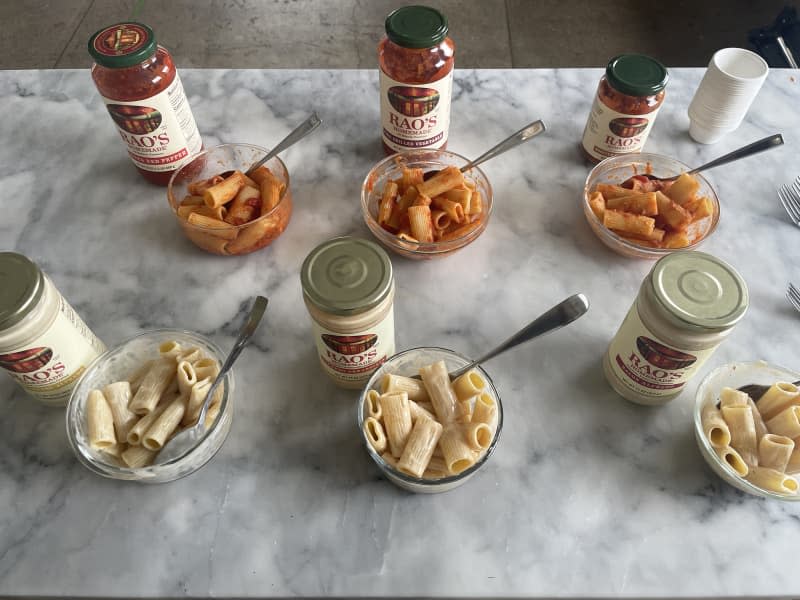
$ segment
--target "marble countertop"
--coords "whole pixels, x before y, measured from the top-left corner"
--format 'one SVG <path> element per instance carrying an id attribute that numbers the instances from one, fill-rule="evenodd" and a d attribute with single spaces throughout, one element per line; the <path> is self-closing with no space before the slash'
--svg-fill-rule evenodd
<path id="1" fill-rule="evenodd" d="M 749 497 L 723 483 L 705 465 L 694 443 L 691 412 L 694 390 L 705 372 L 728 361 L 763 359 L 800 370 L 800 318 L 783 298 L 788 281 L 800 282 L 800 233 L 783 214 L 775 188 L 800 174 L 799 74 L 774 69 L 740 129 L 714 146 L 697 145 L 688 136 L 686 109 L 703 71 L 676 68 L 647 148 L 696 165 L 775 131 L 785 134 L 785 147 L 711 173 L 722 203 L 722 221 L 703 249 L 733 264 L 749 283 L 751 310 L 679 398 L 661 409 L 634 406 L 613 393 L 603 378 L 600 359 L 653 263 L 622 258 L 604 247 L 587 226 L 578 201 L 588 168 L 578 154 L 578 143 L 600 73 L 599 69 L 458 71 L 454 87 L 450 148 L 471 157 L 537 117 L 547 121 L 548 134 L 484 166 L 495 190 L 495 211 L 487 231 L 472 245 L 446 260 L 417 263 L 395 257 L 397 348 L 439 344 L 475 356 L 571 293 L 583 291 L 592 303 L 589 315 L 567 328 L 495 359 L 487 365 L 505 405 L 505 426 L 496 454 L 466 486 L 439 496 L 412 496 L 383 479 L 361 445 L 355 422 L 355 393 L 336 389 L 318 367 L 298 274 L 303 257 L 319 242 L 343 233 L 371 237 L 360 215 L 359 184 L 380 156 L 376 71 L 238 71 L 185 69 L 182 78 L 206 145 L 232 140 L 270 146 L 315 108 L 325 122 L 321 130 L 283 155 L 292 175 L 295 211 L 286 233 L 271 247 L 246 257 L 224 258 L 203 253 L 183 237 L 168 209 L 164 190 L 144 183 L 126 156 L 86 70 L 0 72 L 3 143 L 0 147 L 0 250 L 16 250 L 36 260 L 99 336 L 110 346 L 150 327 L 180 327 L 200 331 L 228 350 L 249 299 L 259 293 L 272 299 L 263 325 L 235 367 L 237 382 L 233 430 L 219 454 L 197 474 L 169 484 L 148 486 L 101 479 L 79 465 L 67 445 L 62 410 L 42 408 L 3 376 L 0 384 L 0 595 L 15 596 L 484 596 L 799 596 L 800 506 Z"/>

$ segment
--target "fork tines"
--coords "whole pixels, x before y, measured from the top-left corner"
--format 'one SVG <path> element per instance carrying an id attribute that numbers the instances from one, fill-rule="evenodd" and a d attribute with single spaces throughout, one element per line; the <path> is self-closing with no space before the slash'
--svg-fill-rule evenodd
<path id="1" fill-rule="evenodd" d="M 800 312 L 800 290 L 792 284 L 790 283 L 786 293 L 786 297 L 795 309 Z"/>
<path id="2" fill-rule="evenodd" d="M 778 193 L 781 203 L 792 221 L 795 225 L 800 226 L 800 176 L 798 176 L 791 186 L 785 185 L 780 186 Z"/>

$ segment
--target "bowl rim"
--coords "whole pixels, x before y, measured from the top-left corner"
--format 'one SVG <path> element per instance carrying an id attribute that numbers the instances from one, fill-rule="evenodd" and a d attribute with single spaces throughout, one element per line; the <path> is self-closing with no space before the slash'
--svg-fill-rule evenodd
<path id="1" fill-rule="evenodd" d="M 371 182 L 374 173 L 390 163 L 400 164 L 407 157 L 414 155 L 429 155 L 433 157 L 443 155 L 448 155 L 458 159 L 467 165 L 471 160 L 458 153 L 442 149 L 423 149 L 412 149 L 394 153 L 382 159 L 370 168 L 361 185 L 361 205 L 363 217 L 368 227 L 373 234 L 392 248 L 420 255 L 434 255 L 454 250 L 463 247 L 479 236 L 486 228 L 493 211 L 493 196 L 494 192 L 491 182 L 484 171 L 477 166 L 471 167 L 465 174 L 470 174 L 474 171 L 486 186 L 488 198 L 485 200 L 488 207 L 479 227 L 459 237 L 443 241 L 424 243 L 417 243 L 418 247 L 414 248 L 401 245 L 402 241 L 394 234 L 383 229 L 377 222 L 369 210 L 369 200 L 378 180 Z"/>
<path id="2" fill-rule="evenodd" d="M 737 486 L 720 477 L 724 481 L 733 487 L 741 486 L 741 491 L 747 491 L 754 495 L 783 501 L 794 502 L 800 501 L 800 493 L 791 495 L 774 492 L 758 487 L 736 473 L 728 464 L 721 461 L 705 434 L 702 427 L 701 417 L 706 389 L 714 378 L 719 376 L 722 372 L 737 368 L 762 368 L 766 367 L 776 371 L 780 371 L 796 379 L 800 379 L 800 372 L 761 360 L 759 361 L 736 361 L 720 365 L 707 374 L 699 384 L 695 393 L 695 403 L 693 409 L 694 430 L 696 439 L 701 446 L 701 453 L 707 461 L 711 460 L 723 469 L 728 475 L 736 480 Z"/>
<path id="3" fill-rule="evenodd" d="M 611 241 L 629 250 L 641 253 L 650 258 L 659 258 L 667 254 L 678 251 L 694 250 L 709 238 L 716 229 L 721 218 L 721 206 L 717 192 L 711 182 L 701 173 L 695 173 L 692 177 L 696 177 L 706 184 L 712 195 L 716 219 L 713 214 L 710 227 L 703 236 L 688 246 L 677 248 L 656 248 L 637 244 L 621 236 L 605 226 L 591 209 L 588 200 L 590 185 L 594 176 L 600 172 L 601 167 L 618 166 L 623 167 L 627 161 L 631 166 L 639 162 L 648 164 L 655 160 L 665 159 L 681 166 L 685 173 L 693 168 L 679 160 L 663 154 L 640 152 L 642 153 L 631 153 L 607 157 L 593 167 L 588 173 L 584 183 L 581 203 L 587 220 L 599 227 L 609 237 Z"/>
<path id="4" fill-rule="evenodd" d="M 177 176 L 188 166 L 197 159 L 207 155 L 211 152 L 223 148 L 229 148 L 244 147 L 254 149 L 266 155 L 270 150 L 257 145 L 246 143 L 225 143 L 206 148 L 185 159 L 181 164 L 172 174 L 167 185 L 167 200 L 172 213 L 181 225 L 193 228 L 193 229 L 213 235 L 215 228 L 190 223 L 178 215 L 177 211 L 180 201 L 173 195 L 173 189 Z M 270 217 L 284 204 L 284 200 L 289 196 L 291 177 L 286 165 L 277 154 L 267 162 L 277 161 L 286 175 L 285 188 L 281 195 L 277 204 L 267 213 L 240 225 L 229 224 L 232 229 L 241 230 Z"/>
<path id="5" fill-rule="evenodd" d="M 392 360 L 414 352 L 425 350 L 434 350 L 448 353 L 470 364 L 471 359 L 453 350 L 437 346 L 420 346 L 398 352 L 388 358 L 372 375 L 361 391 L 357 404 L 357 422 L 360 436 L 365 445 L 369 455 L 382 471 L 389 475 L 409 484 L 424 487 L 437 487 L 464 480 L 473 474 L 485 464 L 493 453 L 501 436 L 504 421 L 502 401 L 493 381 L 487 372 L 480 365 L 474 366 L 486 380 L 492 391 L 498 406 L 497 417 L 497 426 L 491 443 L 482 456 L 471 466 L 460 473 L 437 479 L 427 479 L 414 477 L 396 469 L 383 460 L 370 444 L 364 433 L 363 423 L 365 419 L 363 410 L 366 393 L 376 381 L 376 377 L 379 371 Z"/>
<path id="6" fill-rule="evenodd" d="M 231 401 L 233 384 L 232 369 L 226 373 L 224 391 L 217 417 L 189 453 L 166 462 L 135 468 L 89 459 L 82 451 L 86 446 L 80 443 L 75 435 L 78 427 L 72 425 L 73 415 L 77 410 L 77 405 L 80 401 L 77 392 L 84 380 L 98 367 L 99 363 L 135 340 L 156 334 L 175 334 L 198 338 L 217 354 L 216 358 L 222 362 L 225 355 L 215 343 L 200 333 L 178 328 L 154 328 L 131 336 L 97 356 L 88 366 L 76 383 L 70 396 L 65 413 L 67 436 L 71 448 L 81 463 L 92 471 L 103 476 L 114 478 L 115 473 L 122 475 L 139 475 L 143 473 L 151 473 L 154 478 L 159 472 L 180 465 L 192 456 L 222 424 L 224 415 L 228 413 L 228 406 Z M 218 447 L 203 464 L 192 470 L 194 472 L 208 462 L 219 451 Z"/>

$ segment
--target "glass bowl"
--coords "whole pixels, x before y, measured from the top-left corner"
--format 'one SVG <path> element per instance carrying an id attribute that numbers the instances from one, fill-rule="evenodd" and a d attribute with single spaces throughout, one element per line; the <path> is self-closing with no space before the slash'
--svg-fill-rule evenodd
<path id="1" fill-rule="evenodd" d="M 66 424 L 69 443 L 80 462 L 93 473 L 109 478 L 147 483 L 160 483 L 167 482 L 189 475 L 203 466 L 215 455 L 225 441 L 231 426 L 233 410 L 232 396 L 234 388 L 234 382 L 232 370 L 227 373 L 221 387 L 223 391 L 218 417 L 190 453 L 183 457 L 165 463 L 139 468 L 129 468 L 110 461 L 108 456 L 89 447 L 86 424 L 86 401 L 90 390 L 99 389 L 113 382 L 123 380 L 138 369 L 145 361 L 158 356 L 158 348 L 161 343 L 174 340 L 182 345 L 198 347 L 208 356 L 216 359 L 222 365 L 226 356 L 213 342 L 198 334 L 177 329 L 157 329 L 140 334 L 125 341 L 96 358 L 83 374 L 73 390 L 66 412 Z"/>
<path id="2" fill-rule="evenodd" d="M 188 184 L 199 179 L 206 179 L 229 170 L 245 171 L 268 153 L 268 149 L 248 144 L 223 144 L 203 151 L 190 158 L 171 176 L 167 189 L 167 197 L 174 216 L 186 237 L 199 247 L 211 253 L 228 256 L 248 254 L 271 244 L 287 228 L 292 212 L 292 202 L 289 173 L 284 163 L 277 156 L 264 164 L 285 186 L 278 203 L 270 212 L 242 225 L 232 225 L 225 229 L 225 237 L 221 237 L 220 230 L 191 223 L 179 216 L 177 210 L 182 200 L 188 193 Z"/>
<path id="3" fill-rule="evenodd" d="M 779 381 L 793 382 L 800 379 L 800 373 L 761 361 L 726 364 L 714 370 L 706 376 L 697 389 L 693 416 L 695 437 L 701 454 L 713 471 L 727 483 L 749 494 L 786 501 L 800 501 L 800 494 L 796 495 L 782 494 L 761 488 L 742 478 L 726 463 L 720 459 L 703 432 L 701 417 L 702 410 L 708 405 L 717 403 L 721 391 L 725 386 L 737 389 L 748 384 L 770 385 Z"/>
<path id="4" fill-rule="evenodd" d="M 417 493 L 439 493 L 449 491 L 467 482 L 488 460 L 497 446 L 503 426 L 503 409 L 500 397 L 489 375 L 480 367 L 474 368 L 486 381 L 485 391 L 493 398 L 497 407 L 497 421 L 494 436 L 489 446 L 484 453 L 472 466 L 458 474 L 438 479 L 426 479 L 414 477 L 398 470 L 382 459 L 369 442 L 364 432 L 365 402 L 368 391 L 372 389 L 380 391 L 380 381 L 384 374 L 391 373 L 407 376 L 418 375 L 421 367 L 443 359 L 449 371 L 468 365 L 471 360 L 451 350 L 434 347 L 421 347 L 404 351 L 392 356 L 375 371 L 361 394 L 357 406 L 357 417 L 358 429 L 369 455 L 388 479 L 396 485 L 406 490 Z"/>
<path id="5" fill-rule="evenodd" d="M 700 174 L 693 174 L 700 184 L 697 194 L 710 198 L 713 211 L 705 230 L 690 245 L 680 248 L 657 248 L 633 241 L 623 237 L 606 228 L 592 210 L 589 204 L 590 191 L 598 184 L 602 183 L 619 185 L 632 176 L 651 172 L 660 177 L 667 177 L 691 170 L 690 167 L 674 159 L 661 155 L 649 153 L 637 153 L 608 158 L 596 165 L 589 174 L 584 185 L 582 205 L 587 222 L 599 239 L 607 246 L 619 254 L 633 258 L 656 259 L 675 251 L 692 250 L 698 248 L 716 229 L 720 215 L 720 206 L 718 196 L 709 182 Z"/>
<path id="6" fill-rule="evenodd" d="M 465 157 L 445 150 L 412 150 L 392 155 L 384 159 L 372 168 L 362 184 L 361 203 L 363 217 L 369 229 L 382 245 L 398 254 L 407 258 L 419 260 L 438 258 L 450 255 L 469 244 L 479 237 L 486 228 L 491 215 L 493 204 L 492 188 L 484 172 L 475 166 L 464 175 L 474 182 L 483 197 L 484 205 L 484 212 L 478 226 L 465 235 L 452 240 L 424 243 L 403 240 L 380 226 L 377 220 L 378 205 L 384 185 L 390 180 L 401 176 L 403 168 L 422 168 L 425 172 L 451 166 L 461 167 L 469 162 Z"/>

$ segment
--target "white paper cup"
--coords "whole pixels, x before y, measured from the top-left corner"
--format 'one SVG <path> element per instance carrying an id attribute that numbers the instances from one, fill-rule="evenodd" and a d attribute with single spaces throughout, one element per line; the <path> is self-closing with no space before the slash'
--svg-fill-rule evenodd
<path id="1" fill-rule="evenodd" d="M 708 125 L 698 120 L 690 118 L 689 136 L 697 142 L 703 144 L 712 144 L 718 142 L 726 135 L 737 128 L 738 125 L 731 128 Z"/>
<path id="2" fill-rule="evenodd" d="M 769 70 L 767 63 L 757 54 L 741 48 L 724 48 L 714 54 L 689 106 L 688 113 L 697 135 L 690 133 L 692 138 L 702 143 L 710 143 L 719 139 L 726 133 L 737 128 L 745 116 L 765 80 Z"/>
<path id="3" fill-rule="evenodd" d="M 726 83 L 733 89 L 748 89 L 752 86 L 759 88 L 767 76 L 769 69 L 765 60 L 754 52 L 740 48 L 725 48 L 716 52 L 710 61 L 709 68 L 723 76 Z"/>

